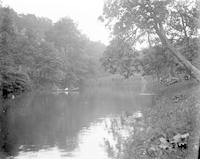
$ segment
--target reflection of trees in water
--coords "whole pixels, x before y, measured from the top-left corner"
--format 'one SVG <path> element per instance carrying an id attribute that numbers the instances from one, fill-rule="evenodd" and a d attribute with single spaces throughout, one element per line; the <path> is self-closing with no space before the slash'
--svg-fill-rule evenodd
<path id="1" fill-rule="evenodd" d="M 37 151 L 43 148 L 58 146 L 62 149 L 69 150 L 73 150 L 77 145 L 77 141 L 73 140 L 70 144 L 66 143 L 66 138 L 69 138 L 74 135 L 75 128 L 72 127 L 76 125 L 69 120 L 65 120 L 67 111 L 62 112 L 62 110 L 58 107 L 57 107 L 55 98 L 53 96 L 49 97 L 40 95 L 42 96 L 37 97 L 37 100 L 31 96 L 20 102 L 12 103 L 12 107 L 5 106 L 6 109 L 5 112 L 0 115 L 0 127 L 1 131 L 0 136 L 0 141 L 1 151 L 4 155 L 8 156 L 12 156 L 16 155 L 19 150 L 19 146 L 23 151 Z"/>
<path id="2" fill-rule="evenodd" d="M 6 156 L 13 156 L 17 154 L 17 143 L 16 136 L 12 130 L 9 126 L 8 116 L 10 104 L 11 103 L 7 103 L 3 101 L 4 102 L 1 102 L 2 109 L 0 113 L 0 158 L 4 158 Z"/>
<path id="3" fill-rule="evenodd" d="M 132 114 L 125 113 L 119 117 L 110 120 L 105 123 L 107 129 L 111 136 L 113 136 L 108 139 L 105 139 L 105 146 L 109 156 L 112 158 L 119 159 L 127 159 L 135 157 L 140 157 L 141 158 L 143 156 L 137 156 L 139 152 L 140 153 L 143 153 L 143 150 L 141 146 L 139 146 L 139 142 L 142 146 L 141 142 L 144 140 L 143 135 L 145 129 L 145 125 L 143 116 L 142 116 L 141 112 L 137 112 Z M 137 142 L 138 146 L 135 146 Z"/>
<path id="4" fill-rule="evenodd" d="M 67 96 L 65 95 L 54 95 L 45 93 L 43 94 L 36 94 L 28 95 L 18 99 L 14 100 L 7 112 L 4 123 L 8 126 L 8 129 L 5 129 L 5 132 L 9 132 L 9 138 L 12 138 L 11 146 L 15 147 L 12 154 L 16 156 L 19 151 L 39 151 L 40 149 L 44 149 L 51 148 L 56 146 L 60 151 L 65 152 L 69 152 L 74 150 L 78 145 L 78 135 L 82 128 L 89 127 L 91 122 L 96 121 L 96 119 L 104 117 L 111 112 L 115 114 L 120 112 L 124 109 L 133 110 L 133 101 L 137 106 L 137 102 L 134 97 L 114 96 L 114 97 L 109 94 L 101 95 L 96 94 L 92 92 L 92 95 L 87 93 L 76 95 Z"/>
<path id="5" fill-rule="evenodd" d="M 84 96 L 77 99 L 77 96 L 71 96 L 61 95 L 57 96 L 50 94 L 32 94 L 12 101 L 11 106 L 8 108 L 6 113 L 1 116 L 0 125 L 2 132 L 0 137 L 2 152 L 5 151 L 5 156 L 15 156 L 20 151 L 39 151 L 40 149 L 44 149 L 57 146 L 61 151 L 69 152 L 77 148 L 78 143 L 78 139 L 77 137 L 80 130 L 84 127 L 90 126 L 89 124 L 96 116 L 95 112 L 99 111 L 94 108 L 95 100 L 92 98 L 88 98 Z"/>
<path id="6" fill-rule="evenodd" d="M 13 128 L 13 133 L 17 135 L 19 145 L 24 145 L 22 148 L 23 151 L 37 151 L 43 148 L 48 147 L 52 147 L 57 146 L 62 149 L 71 150 L 75 148 L 78 143 L 74 141 L 70 145 L 66 143 L 66 138 L 72 138 L 77 130 L 76 125 L 72 120 L 72 114 L 68 113 L 67 109 L 64 107 L 67 105 L 67 101 L 62 99 L 57 98 L 51 95 L 41 95 L 34 98 L 25 100 L 22 102 L 27 102 L 28 105 L 20 103 L 19 105 L 13 105 L 13 106 L 10 112 L 11 117 L 9 121 L 9 126 Z"/>

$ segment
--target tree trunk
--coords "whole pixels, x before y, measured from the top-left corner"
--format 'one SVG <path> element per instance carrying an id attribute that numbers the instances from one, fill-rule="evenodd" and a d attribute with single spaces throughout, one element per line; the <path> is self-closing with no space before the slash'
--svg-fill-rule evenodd
<path id="1" fill-rule="evenodd" d="M 169 41 L 163 32 L 162 29 L 158 29 L 158 27 L 154 28 L 156 29 L 156 32 L 160 39 L 163 45 L 165 45 L 170 51 L 179 61 L 186 69 L 190 70 L 192 74 L 196 79 L 199 83 L 200 81 L 200 70 L 193 65 L 179 52 L 175 49 L 175 48 Z"/>

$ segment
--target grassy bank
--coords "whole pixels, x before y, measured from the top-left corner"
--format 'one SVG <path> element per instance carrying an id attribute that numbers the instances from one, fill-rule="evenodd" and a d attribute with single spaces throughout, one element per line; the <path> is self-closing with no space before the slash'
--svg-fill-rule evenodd
<path id="1" fill-rule="evenodd" d="M 112 147 L 110 143 L 106 141 L 108 147 L 108 151 L 112 157 L 119 159 L 147 159 L 151 158 L 166 159 L 196 159 L 198 151 L 200 122 L 199 117 L 200 101 L 200 88 L 198 84 L 193 81 L 189 81 L 180 83 L 167 87 L 162 87 L 158 85 L 153 81 L 149 81 L 146 91 L 154 92 L 156 95 L 153 102 L 146 105 L 142 105 L 140 108 L 141 113 L 143 114 L 143 118 L 135 118 L 135 114 L 122 115 L 119 120 L 113 120 L 110 129 L 117 143 Z M 124 138 L 122 134 L 119 130 L 123 130 L 124 129 L 129 132 L 129 137 Z M 137 85 L 141 84 L 138 79 L 137 82 L 132 84 Z"/>
<path id="2" fill-rule="evenodd" d="M 191 82 L 187 83 L 181 84 L 171 88 L 167 88 L 166 90 L 162 90 L 156 100 L 155 105 L 148 107 L 143 111 L 145 114 L 147 124 L 149 129 L 147 134 L 145 135 L 149 136 L 149 143 L 151 146 L 148 150 L 154 147 L 158 147 L 161 149 L 151 150 L 151 153 L 156 156 L 156 153 L 160 155 L 159 158 L 167 158 L 171 159 L 176 158 L 197 158 L 197 152 L 199 137 L 199 94 L 199 86 Z M 182 146 L 177 142 L 175 147 L 171 146 L 171 141 L 178 135 L 180 136 L 188 133 L 188 137 L 183 140 Z M 154 142 L 158 141 L 161 137 L 165 139 L 166 142 L 154 143 Z M 160 148 L 160 144 L 164 144 L 164 148 Z"/>

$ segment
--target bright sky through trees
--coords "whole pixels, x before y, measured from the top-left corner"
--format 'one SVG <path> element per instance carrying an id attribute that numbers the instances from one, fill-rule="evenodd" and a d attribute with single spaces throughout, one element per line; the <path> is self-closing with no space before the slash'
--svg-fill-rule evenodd
<path id="1" fill-rule="evenodd" d="M 98 16 L 100 16 L 102 12 L 104 1 L 105 0 L 2 0 L 4 5 L 8 5 L 12 8 L 19 13 L 21 13 L 28 14 L 26 13 L 34 14 L 38 16 L 46 17 L 52 19 L 54 22 L 58 20 L 63 17 L 69 17 L 73 19 L 78 25 L 80 30 L 85 34 L 92 40 L 96 41 L 100 41 L 106 44 L 108 43 L 109 33 L 108 35 L 108 30 L 105 29 L 104 24 L 103 24 L 99 21 L 98 20 Z"/>

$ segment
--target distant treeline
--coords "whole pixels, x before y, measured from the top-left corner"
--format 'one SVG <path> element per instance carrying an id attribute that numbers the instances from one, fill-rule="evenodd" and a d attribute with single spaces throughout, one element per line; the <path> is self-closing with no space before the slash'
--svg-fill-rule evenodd
<path id="1" fill-rule="evenodd" d="M 97 75 L 99 68 L 98 60 L 105 48 L 104 44 L 97 42 L 93 42 L 91 41 L 77 29 L 77 25 L 69 18 L 62 18 L 54 24 L 50 19 L 38 17 L 34 15 L 30 14 L 25 15 L 16 13 L 12 8 L 0 6 L 0 86 L 1 94 L 6 97 L 10 94 L 17 94 L 33 88 L 52 88 L 52 86 L 57 87 L 76 87 L 89 78 Z"/>

